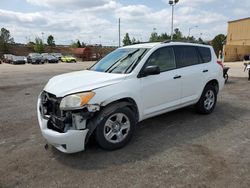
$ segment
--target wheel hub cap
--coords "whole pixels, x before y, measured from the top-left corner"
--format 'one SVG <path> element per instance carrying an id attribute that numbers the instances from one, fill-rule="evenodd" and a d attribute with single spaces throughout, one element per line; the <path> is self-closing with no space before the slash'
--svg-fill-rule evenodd
<path id="1" fill-rule="evenodd" d="M 115 114 L 114 114 L 107 119 L 104 126 L 104 136 L 106 140 L 112 143 L 118 143 L 123 141 L 127 136 L 130 129 L 130 123 L 129 119 L 125 114 L 121 113 L 117 113 Z"/>
<path id="2" fill-rule="evenodd" d="M 210 110 L 214 105 L 215 101 L 215 95 L 213 91 L 212 90 L 208 90 L 205 96 L 204 105 L 204 106 L 206 110 Z"/>

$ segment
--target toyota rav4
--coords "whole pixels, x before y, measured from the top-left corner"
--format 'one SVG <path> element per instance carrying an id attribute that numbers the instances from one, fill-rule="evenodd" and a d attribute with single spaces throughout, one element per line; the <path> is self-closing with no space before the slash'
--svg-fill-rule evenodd
<path id="1" fill-rule="evenodd" d="M 38 99 L 37 107 L 39 124 L 42 134 L 49 144 L 54 146 L 59 150 L 66 153 L 72 153 L 84 150 L 87 142 L 92 134 L 100 147 L 108 150 L 112 150 L 120 148 L 126 145 L 132 137 L 137 123 L 148 118 L 191 105 L 195 106 L 197 112 L 204 114 L 209 114 L 214 110 L 217 100 L 217 95 L 224 85 L 223 70 L 222 64 L 218 61 L 212 46 L 196 44 L 175 42 L 167 42 L 163 43 L 152 43 L 138 44 L 119 48 L 108 55 L 87 70 L 69 73 L 53 77 L 47 84 Z"/>

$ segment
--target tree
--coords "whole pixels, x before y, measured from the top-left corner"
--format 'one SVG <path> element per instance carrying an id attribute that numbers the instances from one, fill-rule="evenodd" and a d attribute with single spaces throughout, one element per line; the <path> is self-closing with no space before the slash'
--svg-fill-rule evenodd
<path id="1" fill-rule="evenodd" d="M 0 37 L 0 51 L 4 53 L 8 53 L 9 49 L 8 51 L 8 44 L 10 44 L 14 43 L 14 39 L 11 36 L 9 30 L 5 29 L 6 28 L 1 28 Z"/>
<path id="2" fill-rule="evenodd" d="M 53 36 L 51 35 L 49 35 L 47 39 L 47 43 L 50 48 L 50 50 L 51 52 L 54 45 L 55 47 L 55 41 Z"/>
<path id="3" fill-rule="evenodd" d="M 176 40 L 182 40 L 183 38 L 181 31 L 180 32 L 179 28 L 175 28 L 174 30 L 173 39 Z"/>
<path id="4" fill-rule="evenodd" d="M 157 32 L 152 32 L 149 40 L 151 42 L 158 42 L 159 40 L 159 36 L 158 36 Z"/>
<path id="5" fill-rule="evenodd" d="M 82 46 L 81 42 L 80 41 L 80 40 L 75 41 L 77 42 L 72 42 L 71 46 L 74 48 L 81 48 Z"/>
<path id="6" fill-rule="evenodd" d="M 132 45 L 133 44 L 137 43 L 136 39 L 133 37 L 131 41 Z"/>
<path id="7" fill-rule="evenodd" d="M 161 33 L 163 34 L 159 35 L 155 32 L 151 33 L 151 35 L 149 41 L 152 42 L 162 42 L 168 40 L 172 39 L 171 38 L 171 36 L 166 33 Z"/>
<path id="8" fill-rule="evenodd" d="M 45 46 L 42 39 L 38 37 L 35 39 L 34 50 L 35 52 L 39 53 L 43 53 L 45 48 Z"/>
<path id="9" fill-rule="evenodd" d="M 199 44 L 200 43 L 204 43 L 203 39 L 200 37 L 198 39 Z"/>
<path id="10" fill-rule="evenodd" d="M 159 41 L 163 42 L 164 41 L 172 39 L 171 38 L 171 36 L 166 33 L 162 33 L 159 37 Z"/>
<path id="11" fill-rule="evenodd" d="M 212 41 L 212 45 L 214 49 L 217 56 L 219 55 L 219 51 L 222 51 L 223 49 L 223 45 L 226 39 L 226 36 L 224 34 L 220 34 L 216 36 Z"/>
<path id="12" fill-rule="evenodd" d="M 77 42 L 77 48 L 81 48 L 81 43 L 78 39 Z"/>
<path id="13" fill-rule="evenodd" d="M 128 33 L 126 33 L 124 38 L 123 41 L 123 45 L 125 46 L 130 45 L 133 43 L 131 41 Z"/>
<path id="14" fill-rule="evenodd" d="M 82 47 L 86 47 L 86 45 L 83 41 L 81 45 Z"/>
<path id="15" fill-rule="evenodd" d="M 48 46 L 52 47 L 55 46 L 55 41 L 53 36 L 51 35 L 49 35 L 47 39 L 47 42 Z"/>

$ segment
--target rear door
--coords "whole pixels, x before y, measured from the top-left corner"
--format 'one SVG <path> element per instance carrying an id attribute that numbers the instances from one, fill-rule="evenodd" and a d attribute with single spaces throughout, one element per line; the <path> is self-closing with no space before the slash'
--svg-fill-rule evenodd
<path id="1" fill-rule="evenodd" d="M 196 101 L 200 96 L 201 91 L 203 90 L 204 84 L 204 77 L 203 75 L 206 70 L 204 69 L 204 65 L 202 64 L 202 60 L 196 47 L 194 46 L 182 45 L 184 46 L 175 46 L 174 48 L 176 59 L 177 66 L 180 70 L 182 78 L 181 97 L 181 104 L 189 103 L 193 101 Z"/>

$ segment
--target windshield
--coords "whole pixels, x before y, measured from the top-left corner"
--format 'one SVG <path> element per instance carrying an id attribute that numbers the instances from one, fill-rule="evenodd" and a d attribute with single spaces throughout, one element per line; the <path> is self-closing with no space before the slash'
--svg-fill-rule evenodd
<path id="1" fill-rule="evenodd" d="M 118 49 L 112 52 L 102 59 L 90 68 L 90 70 L 101 72 L 118 73 L 123 73 L 121 74 L 129 73 L 134 69 L 141 59 L 148 51 L 150 49 L 140 48 L 120 48 L 122 49 Z"/>

